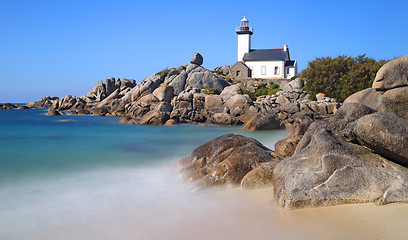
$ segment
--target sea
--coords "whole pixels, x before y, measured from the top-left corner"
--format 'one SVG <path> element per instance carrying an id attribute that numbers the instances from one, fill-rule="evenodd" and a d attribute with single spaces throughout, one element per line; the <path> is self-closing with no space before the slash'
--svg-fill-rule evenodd
<path id="1" fill-rule="evenodd" d="M 106 117 L 83 115 L 46 116 L 47 109 L 37 109 L 15 110 L 0 110 L 0 240 L 16 240 L 115 239 L 119 240 L 136 239 L 247 239 L 257 235 L 258 227 L 249 228 L 241 216 L 258 221 L 245 206 L 243 197 L 226 197 L 221 190 L 207 191 L 196 191 L 192 189 L 178 177 L 172 164 L 189 155 L 195 148 L 208 141 L 224 134 L 235 133 L 254 138 L 273 150 L 275 142 L 287 136 L 287 132 L 283 130 L 248 132 L 242 132 L 239 127 L 203 126 L 191 124 L 183 124 L 172 126 L 156 126 L 124 124 L 119 122 L 119 117 Z"/>

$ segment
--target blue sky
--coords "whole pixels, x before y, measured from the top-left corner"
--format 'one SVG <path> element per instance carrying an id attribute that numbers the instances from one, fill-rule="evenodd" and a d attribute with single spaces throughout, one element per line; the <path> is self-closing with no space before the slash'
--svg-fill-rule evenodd
<path id="1" fill-rule="evenodd" d="M 144 78 L 167 67 L 175 67 L 188 63 L 195 52 L 201 53 L 204 58 L 204 67 L 211 69 L 224 64 L 235 64 L 237 56 L 237 37 L 235 30 L 245 12 L 254 31 L 252 38 L 252 48 L 279 48 L 288 43 L 292 59 L 298 60 L 300 70 L 306 68 L 308 63 L 317 57 L 345 55 L 354 56 L 366 53 L 368 57 L 379 59 L 390 59 L 408 54 L 408 20 L 407 16 L 408 2 L 403 0 L 391 1 L 266 1 L 141 1 L 78 1 L 74 0 L 66 1 L 38 1 L 0 0 L 0 102 L 26 102 L 39 99 L 47 95 L 63 97 L 68 94 L 79 96 L 86 94 L 98 81 L 111 77 L 133 78 L 138 82 Z"/>

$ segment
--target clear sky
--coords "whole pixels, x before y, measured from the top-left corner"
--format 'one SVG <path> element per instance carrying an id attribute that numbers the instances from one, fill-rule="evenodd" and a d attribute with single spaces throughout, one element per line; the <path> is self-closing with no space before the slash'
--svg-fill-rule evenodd
<path id="1" fill-rule="evenodd" d="M 305 0 L 277 1 L 268 0 L 234 1 L 147 1 L 134 1 L 116 0 L 112 1 L 62 0 L 0 0 L 0 102 L 28 102 L 48 95 L 62 97 L 68 94 L 79 96 L 86 94 L 98 81 L 111 77 L 133 78 L 138 82 L 144 78 L 167 67 L 175 67 L 188 63 L 196 51 L 204 56 L 204 67 L 211 69 L 224 64 L 234 64 L 237 59 L 237 37 L 235 30 L 245 12 L 254 32 L 252 39 L 252 48 L 281 48 L 285 43 L 289 45 L 291 57 L 299 62 L 299 71 L 307 67 L 308 62 L 318 57 L 345 55 L 354 56 L 366 53 L 368 57 L 378 59 L 390 59 L 408 54 L 408 0 L 382 1 L 309 1 Z"/>

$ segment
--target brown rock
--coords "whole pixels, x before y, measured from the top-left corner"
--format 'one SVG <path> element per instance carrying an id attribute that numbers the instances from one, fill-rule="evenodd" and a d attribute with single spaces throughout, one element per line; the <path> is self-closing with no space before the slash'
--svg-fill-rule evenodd
<path id="1" fill-rule="evenodd" d="M 185 181 L 193 182 L 196 187 L 203 187 L 211 185 L 228 184 L 240 184 L 244 176 L 263 162 L 278 161 L 272 158 L 270 150 L 254 139 L 234 134 L 228 134 L 217 138 L 200 146 L 194 150 L 190 157 L 181 160 L 178 165 L 182 167 L 181 172 L 185 177 Z"/>
<path id="2" fill-rule="evenodd" d="M 302 136 L 303 135 L 293 135 L 295 136 L 287 137 L 275 143 L 275 151 L 280 154 L 282 154 L 288 156 L 292 156 L 295 152 L 297 146 Z"/>
<path id="3" fill-rule="evenodd" d="M 226 113 L 216 113 L 211 116 L 212 123 L 220 125 L 234 125 L 239 123 L 239 120 L 236 118 Z"/>
<path id="4" fill-rule="evenodd" d="M 205 109 L 211 110 L 212 109 L 218 109 L 222 107 L 224 103 L 222 97 L 218 95 L 209 95 L 205 96 Z"/>
<path id="5" fill-rule="evenodd" d="M 164 124 L 166 121 L 170 119 L 170 118 L 169 114 L 163 112 L 155 111 L 150 111 L 143 116 L 139 123 L 141 124 L 160 125 Z"/>
<path id="6" fill-rule="evenodd" d="M 242 128 L 243 131 L 265 130 L 279 129 L 281 128 L 280 123 L 280 121 L 276 119 L 274 115 L 268 114 L 269 115 L 263 114 L 255 114 L 249 121 L 245 122 L 243 127 Z"/>
<path id="7" fill-rule="evenodd" d="M 47 113 L 46 112 L 46 116 L 56 116 L 61 115 L 60 112 L 55 109 L 56 108 L 50 107 Z"/>
<path id="8" fill-rule="evenodd" d="M 174 91 L 173 87 L 166 84 L 164 84 L 162 85 L 153 91 L 153 95 L 160 101 L 164 101 L 168 103 L 170 103 L 172 98 L 174 95 Z"/>
<path id="9" fill-rule="evenodd" d="M 285 105 L 287 105 L 291 103 L 289 99 L 284 96 L 278 96 L 276 100 L 276 103 L 282 106 Z"/>
<path id="10" fill-rule="evenodd" d="M 247 95 L 242 95 L 236 94 L 238 95 L 233 95 L 227 102 L 226 100 L 225 106 L 229 108 L 230 109 L 236 108 L 237 107 L 245 110 L 246 109 L 250 107 L 253 103 L 252 99 Z"/>
<path id="11" fill-rule="evenodd" d="M 127 123 L 133 118 L 129 116 L 124 116 L 126 117 L 120 118 L 122 119 L 118 122 L 123 123 Z"/>
<path id="12" fill-rule="evenodd" d="M 4 109 L 13 109 L 17 107 L 9 103 L 5 103 L 3 106 Z"/>
<path id="13" fill-rule="evenodd" d="M 263 187 L 267 187 L 272 186 L 273 182 L 273 170 L 277 163 L 277 161 L 271 161 L 269 162 L 265 162 L 260 164 L 260 165 L 249 172 L 244 176 L 241 182 L 241 186 L 244 188 L 250 189 Z"/>
<path id="14" fill-rule="evenodd" d="M 180 122 L 176 119 L 170 119 L 166 121 L 165 125 L 168 126 L 175 125 L 179 123 Z"/>
<path id="15" fill-rule="evenodd" d="M 148 94 L 148 95 L 141 97 L 137 102 L 137 104 L 143 107 L 150 106 L 153 104 L 155 104 L 159 102 L 159 100 L 152 94 Z"/>

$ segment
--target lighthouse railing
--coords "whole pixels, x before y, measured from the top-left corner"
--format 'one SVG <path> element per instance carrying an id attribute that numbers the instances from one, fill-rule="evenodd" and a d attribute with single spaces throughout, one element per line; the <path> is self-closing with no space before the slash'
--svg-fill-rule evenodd
<path id="1" fill-rule="evenodd" d="M 244 31 L 248 31 L 253 32 L 253 28 L 249 26 L 240 26 L 236 27 L 236 32 Z"/>

